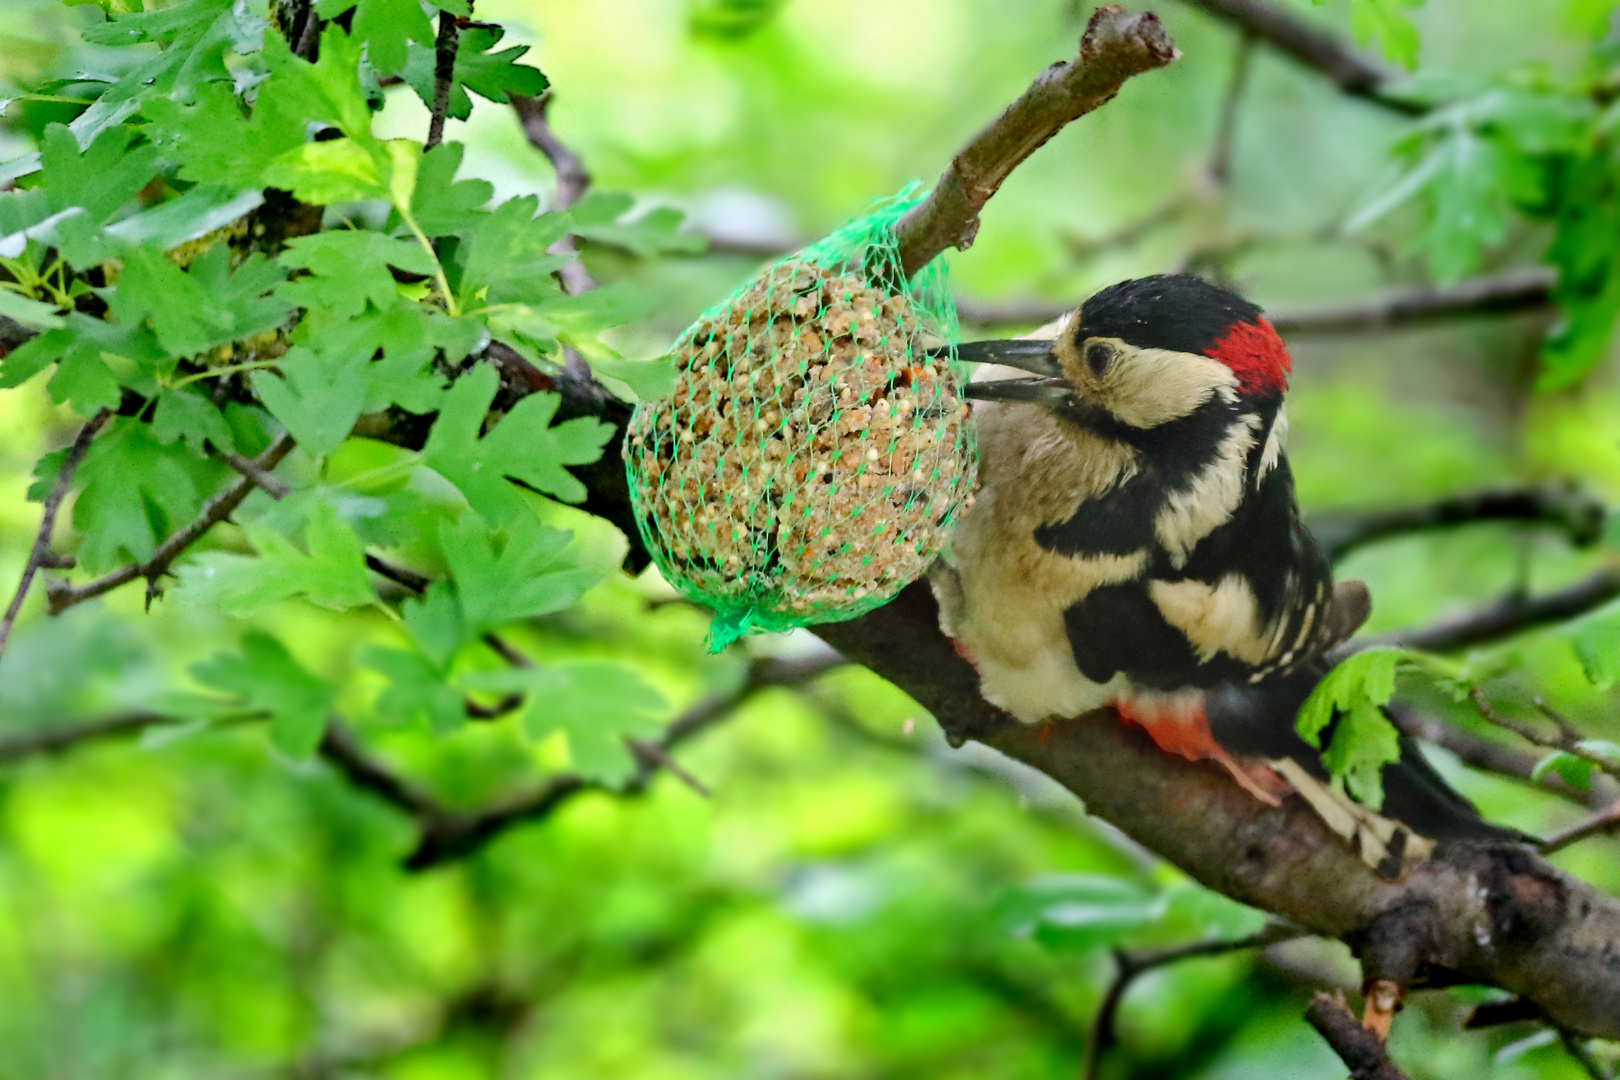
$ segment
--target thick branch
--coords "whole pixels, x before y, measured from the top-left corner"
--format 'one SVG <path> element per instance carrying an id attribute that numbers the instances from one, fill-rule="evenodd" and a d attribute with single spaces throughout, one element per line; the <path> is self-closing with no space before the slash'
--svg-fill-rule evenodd
<path id="1" fill-rule="evenodd" d="M 1415 906 L 1431 908 L 1435 916 L 1422 970 L 1499 985 L 1534 1001 L 1556 1022 L 1586 1035 L 1620 1037 L 1620 901 L 1562 873 L 1523 847 L 1458 845 L 1443 859 L 1422 864 L 1403 882 L 1389 882 L 1372 871 L 1296 797 L 1270 808 L 1243 791 L 1218 767 L 1161 753 L 1142 733 L 1104 712 L 1042 727 L 1015 723 L 979 697 L 977 676 L 937 631 L 937 609 L 925 585 L 915 584 L 888 606 L 854 621 L 817 627 L 817 633 L 851 659 L 889 679 L 932 712 L 953 741 L 974 738 L 1051 776 L 1081 797 L 1088 809 L 1216 891 L 1276 914 L 1311 932 L 1355 941 L 1388 911 Z"/>
<path id="2" fill-rule="evenodd" d="M 1390 1059 L 1382 1039 L 1359 1023 L 1342 1000 L 1319 992 L 1307 1009 L 1306 1018 L 1350 1070 L 1350 1080 L 1408 1080 Z"/>
<path id="3" fill-rule="evenodd" d="M 1384 108 L 1409 115 L 1418 115 L 1427 110 L 1423 105 L 1404 101 L 1390 95 L 1389 87 L 1395 76 L 1381 65 L 1359 54 L 1332 34 L 1313 27 L 1292 15 L 1255 0 L 1183 0 L 1188 4 L 1236 25 L 1307 67 L 1325 76 L 1346 94 L 1376 103 Z"/>
<path id="4" fill-rule="evenodd" d="M 56 518 L 70 488 L 73 476 L 88 450 L 94 437 L 111 416 L 111 411 L 104 409 L 82 426 L 66 455 L 43 505 L 42 521 L 20 579 L 18 587 L 0 622 L 0 656 L 3 656 L 10 634 L 33 580 L 39 569 L 51 563 L 50 545 Z"/>
<path id="5" fill-rule="evenodd" d="M 153 582 L 168 571 L 173 562 L 191 545 L 216 524 L 227 519 L 258 486 L 250 475 L 244 478 L 207 504 L 195 520 L 166 539 L 145 562 L 130 564 L 84 585 L 75 587 L 67 583 L 53 583 L 48 592 L 48 610 L 54 615 L 139 578 L 149 581 L 149 596 Z M 252 464 L 259 470 L 268 474 L 293 449 L 294 440 L 284 432 Z"/>
<path id="6" fill-rule="evenodd" d="M 1178 53 L 1154 14 L 1129 15 L 1116 4 L 1095 11 L 1081 40 L 1078 59 L 1054 64 L 1042 73 L 1024 94 L 955 156 L 928 197 L 897 224 L 896 233 L 904 275 L 910 276 L 947 248 L 967 249 L 977 232 L 980 211 L 1013 169 L 1068 123 L 1108 102 L 1129 77 L 1167 65 Z"/>
<path id="7" fill-rule="evenodd" d="M 1540 522 L 1562 530 L 1576 546 L 1587 546 L 1602 536 L 1607 508 L 1602 501 L 1569 486 L 1553 485 L 1534 488 L 1507 489 L 1457 495 L 1423 505 L 1369 513 L 1336 513 L 1312 515 L 1310 528 L 1333 562 L 1361 547 L 1397 536 L 1488 521 Z"/>

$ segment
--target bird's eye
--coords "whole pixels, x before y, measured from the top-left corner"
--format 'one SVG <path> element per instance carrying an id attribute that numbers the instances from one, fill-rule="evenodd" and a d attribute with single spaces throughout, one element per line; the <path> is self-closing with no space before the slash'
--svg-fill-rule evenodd
<path id="1" fill-rule="evenodd" d="M 1115 356 L 1115 351 L 1112 346 L 1102 342 L 1094 342 L 1085 348 L 1085 357 L 1092 374 L 1099 379 L 1104 375 Z"/>

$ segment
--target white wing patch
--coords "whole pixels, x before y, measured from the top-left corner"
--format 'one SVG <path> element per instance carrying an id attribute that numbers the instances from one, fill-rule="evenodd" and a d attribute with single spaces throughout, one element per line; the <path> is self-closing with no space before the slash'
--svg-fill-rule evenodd
<path id="1" fill-rule="evenodd" d="M 1246 578 L 1234 572 L 1225 576 L 1215 585 L 1192 579 L 1173 581 L 1153 580 L 1149 587 L 1151 598 L 1166 622 L 1182 632 L 1197 652 L 1201 662 L 1208 662 L 1220 651 L 1253 666 L 1264 663 L 1271 654 L 1274 638 L 1273 628 L 1260 625 L 1257 600 Z"/>
<path id="2" fill-rule="evenodd" d="M 1196 475 L 1187 491 L 1170 493 L 1155 520 L 1156 535 L 1176 568 L 1183 566 L 1198 543 L 1230 518 L 1244 497 L 1246 460 L 1256 441 L 1255 428 L 1259 421 L 1253 414 L 1244 414 L 1222 440 L 1212 460 Z"/>

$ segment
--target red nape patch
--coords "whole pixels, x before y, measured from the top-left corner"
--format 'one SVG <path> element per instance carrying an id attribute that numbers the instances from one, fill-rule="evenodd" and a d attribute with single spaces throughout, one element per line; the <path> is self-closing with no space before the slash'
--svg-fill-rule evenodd
<path id="1" fill-rule="evenodd" d="M 1261 318 L 1254 322 L 1237 323 L 1205 353 L 1223 362 L 1237 375 L 1244 393 L 1282 392 L 1286 387 L 1291 369 L 1291 359 L 1285 345 L 1267 320 Z"/>

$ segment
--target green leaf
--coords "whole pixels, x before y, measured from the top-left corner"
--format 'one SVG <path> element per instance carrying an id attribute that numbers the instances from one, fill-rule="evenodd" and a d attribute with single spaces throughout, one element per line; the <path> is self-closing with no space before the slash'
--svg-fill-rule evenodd
<path id="1" fill-rule="evenodd" d="M 159 252 L 147 247 L 127 247 L 118 284 L 108 301 L 116 318 L 129 327 L 150 323 L 160 344 L 174 357 L 193 356 L 219 345 L 272 329 L 284 321 L 291 307 L 283 300 L 267 294 L 282 282 L 285 273 L 262 256 L 253 256 L 233 272 L 229 270 L 231 251 L 220 243 L 197 259 L 188 272 L 178 269 Z"/>
<path id="2" fill-rule="evenodd" d="M 668 356 L 650 360 L 636 361 L 617 358 L 603 358 L 590 360 L 590 367 L 597 375 L 619 380 L 625 383 L 640 401 L 649 401 L 664 398 L 673 393 L 676 380 L 676 373 L 673 362 Z"/>
<path id="3" fill-rule="evenodd" d="M 136 134 L 131 128 L 113 127 L 105 131 L 82 153 L 73 133 L 65 126 L 54 123 L 46 129 L 41 150 L 44 189 L 48 192 L 52 210 L 58 213 L 74 208 L 83 208 L 93 224 L 100 224 L 132 199 L 152 179 L 158 168 L 158 151 L 149 144 L 132 147 Z"/>
<path id="4" fill-rule="evenodd" d="M 209 444 L 223 452 L 236 451 L 235 440 L 222 412 L 206 397 L 192 389 L 166 390 L 158 399 L 151 420 L 152 435 L 160 444 L 169 445 L 183 438 L 195 454 L 206 454 Z"/>
<path id="5" fill-rule="evenodd" d="M 419 227 L 429 236 L 449 235 L 475 228 L 481 219 L 488 216 L 484 209 L 494 197 L 494 186 L 480 179 L 454 180 L 463 160 L 464 148 L 461 143 L 447 142 L 426 151 L 420 161 L 415 189 L 411 203 L 411 212 Z"/>
<path id="6" fill-rule="evenodd" d="M 102 573 L 124 562 L 149 559 L 160 539 L 195 517 L 201 504 L 197 481 L 189 464 L 197 459 L 179 445 L 165 446 L 153 436 L 149 426 L 131 417 L 121 417 L 110 430 L 93 441 L 76 477 L 85 484 L 74 506 L 74 525 L 83 536 L 76 556 L 81 567 L 92 573 Z"/>
<path id="7" fill-rule="evenodd" d="M 667 711 L 667 701 L 632 668 L 606 661 L 580 661 L 547 668 L 510 669 L 471 676 L 465 682 L 470 688 L 526 694 L 525 727 L 531 738 L 541 740 L 560 730 L 567 736 L 572 768 L 585 779 L 616 789 L 635 774 L 637 762 L 624 742 L 625 738 L 655 738 L 661 731 L 658 718 Z"/>
<path id="8" fill-rule="evenodd" d="M 531 195 L 505 201 L 480 219 L 468 239 L 460 290 L 466 307 L 473 306 L 469 301 L 481 295 L 486 303 L 514 302 L 535 303 L 544 295 L 562 296 L 551 275 L 574 258 L 551 254 L 547 249 L 568 232 L 570 218 L 566 214 L 550 212 L 536 216 L 539 200 Z"/>
<path id="9" fill-rule="evenodd" d="M 1607 691 L 1620 682 L 1620 604 L 1610 604 L 1560 629 L 1569 638 L 1589 682 L 1599 691 Z"/>
<path id="10" fill-rule="evenodd" d="M 242 191 L 216 184 L 201 184 L 173 199 L 130 216 L 106 229 L 108 235 L 131 244 L 138 244 L 166 251 L 217 230 L 248 214 L 263 203 L 263 193 L 257 190 Z"/>
<path id="11" fill-rule="evenodd" d="M 75 312 L 65 316 L 65 325 L 42 333 L 12 351 L 0 364 L 0 389 L 18 386 L 55 362 L 59 366 L 49 385 L 51 396 L 57 403 L 71 402 L 78 415 L 89 417 L 102 408 L 116 407 L 121 398 L 118 381 L 103 359 L 107 355 L 122 356 L 148 366 L 163 357 L 145 332 L 118 326 Z"/>
<path id="12" fill-rule="evenodd" d="M 1016 936 L 1033 937 L 1049 948 L 1066 952 L 1084 952 L 1120 942 L 1131 933 L 1161 917 L 1167 904 L 1163 893 L 1146 891 L 1129 881 L 1104 875 L 1049 875 L 1002 894 L 993 911 L 1000 925 Z"/>
<path id="13" fill-rule="evenodd" d="M 565 466 L 594 463 L 612 433 L 612 427 L 590 418 L 578 418 L 555 425 L 551 423 L 561 400 L 555 393 L 534 393 L 524 398 L 482 439 L 478 435 L 497 391 L 498 376 L 492 367 L 481 363 L 458 379 L 450 389 L 422 453 L 427 464 L 457 486 L 477 511 L 499 528 L 528 512 L 507 478 L 518 480 L 541 492 L 574 503 L 586 497 L 585 486 L 567 472 Z"/>
<path id="14" fill-rule="evenodd" d="M 703 251 L 707 243 L 700 234 L 678 232 L 685 214 L 672 207 L 655 208 L 630 221 L 621 220 L 634 203 L 629 195 L 592 190 L 569 210 L 573 223 L 570 231 L 589 240 L 621 248 L 642 257 L 650 257 L 668 252 L 691 254 Z"/>
<path id="15" fill-rule="evenodd" d="M 314 11 L 323 19 L 332 19 L 349 10 L 354 11 L 351 29 L 353 38 L 365 42 L 368 58 L 381 76 L 398 74 L 405 66 L 407 43 L 412 42 L 431 47 L 435 40 L 434 30 L 417 0 L 353 0 L 319 0 Z"/>
<path id="16" fill-rule="evenodd" d="M 1531 779 L 1538 783 L 1550 773 L 1555 773 L 1571 787 L 1583 791 L 1590 790 L 1592 773 L 1595 767 L 1592 763 L 1560 749 L 1552 753 L 1540 760 L 1532 770 Z"/>
<path id="17" fill-rule="evenodd" d="M 294 759 L 309 758 L 320 744 L 338 687 L 315 675 L 298 663 L 278 640 L 257 629 L 244 635 L 241 653 L 222 653 L 192 667 L 191 673 L 203 685 L 231 694 L 245 707 L 266 710 L 271 716 L 270 738 L 279 751 Z"/>
<path id="18" fill-rule="evenodd" d="M 493 530 L 477 513 L 466 513 L 456 522 L 441 522 L 440 537 L 468 634 L 480 634 L 511 621 L 552 613 L 572 606 L 589 589 L 607 576 L 602 566 L 583 566 L 564 556 L 573 534 L 551 528 L 522 515 L 512 518 L 501 531 Z"/>
<path id="19" fill-rule="evenodd" d="M 409 723 L 423 723 L 436 734 L 442 735 L 454 732 L 467 724 L 463 695 L 446 681 L 446 673 L 422 653 L 373 646 L 362 654 L 363 663 L 386 676 L 390 682 L 376 702 L 376 712 L 387 720 Z"/>
<path id="20" fill-rule="evenodd" d="M 316 456 L 326 453 L 342 442 L 353 428 L 364 401 L 369 357 L 361 354 L 333 355 L 296 345 L 278 363 L 280 377 L 260 370 L 251 375 L 252 388 L 269 411 L 284 425 L 305 451 Z"/>
<path id="21" fill-rule="evenodd" d="M 1401 649 L 1376 648 L 1357 653 L 1334 668 L 1315 689 L 1296 719 L 1296 730 L 1311 746 L 1320 748 L 1322 731 L 1333 723 L 1332 741 L 1322 758 L 1333 777 L 1343 780 L 1352 796 L 1375 810 L 1381 807 L 1383 797 L 1381 776 L 1383 765 L 1400 760 L 1399 733 L 1381 711 L 1394 692 L 1396 669 L 1406 656 Z"/>
<path id="22" fill-rule="evenodd" d="M 403 623 L 421 652 L 441 669 L 446 669 L 457 650 L 474 636 L 462 617 L 456 591 L 449 581 L 440 580 L 432 582 L 421 597 L 407 599 L 402 605 Z"/>
<path id="23" fill-rule="evenodd" d="M 300 200 L 317 205 L 385 198 L 388 192 L 376 158 L 367 148 L 350 139 L 341 138 L 327 141 L 306 143 L 282 154 L 269 163 L 262 173 L 266 184 L 291 191 Z"/>
<path id="24" fill-rule="evenodd" d="M 525 45 L 494 52 L 486 52 L 503 38 L 505 31 L 498 27 L 476 26 L 460 31 L 453 78 L 448 99 L 447 117 L 464 120 L 470 115 L 471 105 L 468 90 L 497 103 L 508 104 L 511 95 L 536 96 L 548 89 L 549 81 L 537 68 L 516 62 L 529 51 Z M 402 74 L 405 80 L 431 110 L 435 99 L 436 50 L 431 47 L 412 43 L 408 48 L 408 58 Z"/>
<path id="25" fill-rule="evenodd" d="M 189 603 L 241 617 L 294 597 L 302 597 L 317 606 L 340 612 L 378 603 L 367 572 L 363 547 L 352 527 L 338 517 L 335 508 L 325 500 L 310 494 L 302 546 L 274 529 L 249 524 L 245 529 L 258 557 L 216 551 L 195 557 L 179 570 L 179 595 Z"/>
<path id="26" fill-rule="evenodd" d="M 1352 27 L 1358 43 L 1364 46 L 1371 40 L 1376 39 L 1381 50 L 1389 59 L 1409 71 L 1417 68 L 1421 43 L 1417 28 L 1403 11 L 1421 6 L 1422 0 L 1354 0 L 1352 7 Z"/>
<path id="27" fill-rule="evenodd" d="M 309 271 L 309 276 L 290 281 L 277 292 L 283 300 L 340 319 L 351 319 L 363 313 L 368 302 L 380 311 L 394 307 L 400 300 L 399 287 L 390 270 L 391 266 L 416 274 L 431 274 L 435 269 L 435 262 L 420 244 L 368 230 L 326 231 L 290 240 L 280 259 L 282 266 Z"/>
<path id="28" fill-rule="evenodd" d="M 0 289 L 0 314 L 26 327 L 39 330 L 58 328 L 66 325 L 59 306 L 27 298 L 7 289 Z"/>

